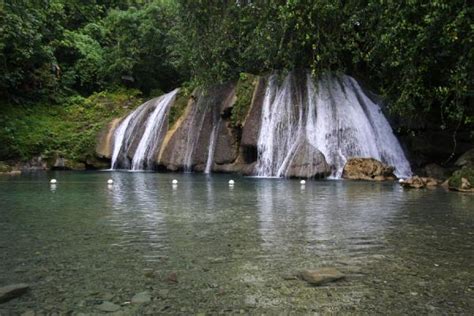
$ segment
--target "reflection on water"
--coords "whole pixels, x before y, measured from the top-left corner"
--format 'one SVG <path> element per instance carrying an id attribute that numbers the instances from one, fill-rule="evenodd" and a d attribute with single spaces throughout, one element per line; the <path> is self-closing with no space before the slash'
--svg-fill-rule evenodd
<path id="1" fill-rule="evenodd" d="M 408 311 L 462 313 L 473 307 L 471 285 L 473 281 L 473 196 L 437 190 L 404 191 L 397 184 L 336 181 L 308 181 L 303 189 L 298 181 L 275 179 L 237 178 L 234 186 L 228 186 L 229 177 L 224 175 L 113 173 L 55 173 L 58 183 L 54 188 L 47 183 L 48 177 L 34 174 L 13 178 L 0 178 L 0 272 L 21 271 L 13 273 L 0 273 L 0 284 L 28 282 L 33 284 L 33 294 L 0 306 L 0 312 L 22 311 L 33 305 L 45 312 L 64 311 L 97 312 L 96 307 L 104 298 L 118 304 L 129 301 L 134 294 L 147 290 L 153 297 L 152 303 L 138 306 L 123 305 L 123 311 L 142 313 L 249 312 L 254 313 L 287 310 L 302 312 L 385 312 L 393 308 L 402 311 L 407 301 L 415 300 Z M 336 266 L 349 277 L 345 281 L 323 288 L 308 287 L 303 281 L 287 280 L 286 276 L 300 270 L 320 266 Z M 177 274 L 178 282 L 167 282 L 169 273 Z M 107 178 L 114 179 L 114 185 L 106 185 Z M 176 186 L 170 182 L 175 178 L 179 180 Z"/>

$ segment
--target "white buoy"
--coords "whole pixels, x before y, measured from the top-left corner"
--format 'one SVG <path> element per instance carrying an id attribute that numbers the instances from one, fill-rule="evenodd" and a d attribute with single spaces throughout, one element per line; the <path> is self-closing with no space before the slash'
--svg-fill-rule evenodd
<path id="1" fill-rule="evenodd" d="M 111 179 L 108 179 L 107 184 L 109 185 L 111 185 L 115 182 Z"/>
<path id="2" fill-rule="evenodd" d="M 302 185 L 306 184 L 306 181 L 305 180 L 301 180 L 300 183 Z"/>
<path id="3" fill-rule="evenodd" d="M 231 186 L 233 186 L 235 183 L 235 181 L 233 180 L 229 180 L 228 184 Z"/>
<path id="4" fill-rule="evenodd" d="M 401 180 L 400 178 L 398 182 L 400 183 L 404 183 L 404 179 L 401 178 Z"/>
<path id="5" fill-rule="evenodd" d="M 174 179 L 172 180 L 172 184 L 178 184 L 178 180 Z"/>
<path id="6" fill-rule="evenodd" d="M 57 180 L 55 179 L 51 179 L 50 182 L 50 184 L 56 184 L 57 182 Z"/>

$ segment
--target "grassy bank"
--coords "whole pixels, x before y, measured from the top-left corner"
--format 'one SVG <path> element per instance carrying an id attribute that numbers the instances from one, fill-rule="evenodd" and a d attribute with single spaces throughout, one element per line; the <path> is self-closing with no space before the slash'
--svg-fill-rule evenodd
<path id="1" fill-rule="evenodd" d="M 7 161 L 25 161 L 40 155 L 47 159 L 58 155 L 71 160 L 81 162 L 93 155 L 97 134 L 112 118 L 121 116 L 129 112 L 142 102 L 138 90 L 117 90 L 119 91 L 95 93 L 89 97 L 85 98 L 78 96 L 69 97 L 59 104 L 49 104 L 45 103 L 22 105 L 1 105 L 0 112 L 0 160 Z"/>

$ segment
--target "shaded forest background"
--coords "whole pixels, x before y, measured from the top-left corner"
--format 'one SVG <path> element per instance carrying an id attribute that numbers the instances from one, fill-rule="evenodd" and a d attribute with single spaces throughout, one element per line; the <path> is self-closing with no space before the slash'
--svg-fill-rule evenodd
<path id="1" fill-rule="evenodd" d="M 0 159 L 25 158 L 54 151 L 76 159 L 90 151 L 96 133 L 109 118 L 126 113 L 143 99 L 161 94 L 178 86 L 188 89 L 238 79 L 246 73 L 261 75 L 274 71 L 286 72 L 295 69 L 310 69 L 315 78 L 325 71 L 348 73 L 360 79 L 373 91 L 380 95 L 393 115 L 414 125 L 428 125 L 453 134 L 460 130 L 469 131 L 472 140 L 474 123 L 473 104 L 474 42 L 474 8 L 468 1 L 454 0 L 412 1 L 354 0 L 223 1 L 157 0 L 8 0 L 0 2 L 0 143 Z"/>

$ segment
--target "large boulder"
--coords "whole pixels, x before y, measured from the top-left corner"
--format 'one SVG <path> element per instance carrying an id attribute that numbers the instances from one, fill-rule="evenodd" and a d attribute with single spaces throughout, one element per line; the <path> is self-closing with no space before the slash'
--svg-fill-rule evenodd
<path id="1" fill-rule="evenodd" d="M 455 163 L 456 166 L 459 167 L 474 167 L 474 148 L 469 150 L 459 157 Z"/>
<path id="2" fill-rule="evenodd" d="M 320 178 L 328 176 L 331 172 L 331 168 L 327 163 L 323 154 L 317 149 L 313 146 L 305 139 L 298 145 L 296 150 L 290 162 L 286 171 L 285 176 L 289 177 L 302 178 L 311 178 L 316 177 Z"/>
<path id="3" fill-rule="evenodd" d="M 381 181 L 386 180 L 393 180 L 395 179 L 393 166 L 389 166 L 375 159 L 371 158 L 350 158 L 346 163 L 344 167 L 342 177 L 346 179 L 359 180 Z"/>
<path id="4" fill-rule="evenodd" d="M 461 169 L 457 171 L 449 178 L 448 183 L 448 189 L 452 190 L 464 192 L 474 192 L 474 167 L 468 167 L 466 166 Z"/>
<path id="5" fill-rule="evenodd" d="M 446 180 L 449 176 L 452 171 L 450 173 L 450 170 L 439 165 L 434 163 L 433 163 L 426 165 L 422 170 L 424 174 L 428 177 L 444 180 Z"/>
<path id="6" fill-rule="evenodd" d="M 51 167 L 51 169 L 60 170 L 84 170 L 86 169 L 86 165 L 82 162 L 80 162 L 62 157 L 60 156 L 56 156 L 53 163 Z"/>

